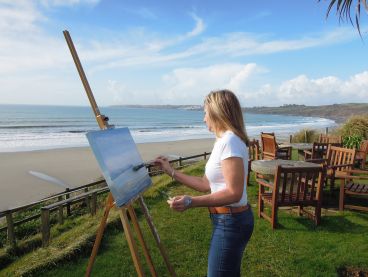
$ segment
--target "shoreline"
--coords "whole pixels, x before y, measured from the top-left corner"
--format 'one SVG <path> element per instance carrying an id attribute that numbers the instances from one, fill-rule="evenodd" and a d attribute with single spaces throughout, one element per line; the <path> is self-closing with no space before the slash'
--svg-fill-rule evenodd
<path id="1" fill-rule="evenodd" d="M 72 147 L 64 148 L 15 152 L 0 152 L 0 171 L 2 176 L 0 186 L 1 191 L 0 198 L 0 211 L 27 204 L 31 202 L 40 200 L 50 195 L 64 191 L 65 188 L 46 181 L 31 175 L 28 171 L 36 171 L 59 179 L 73 188 L 89 183 L 94 181 L 102 175 L 94 156 L 89 147 Z M 149 161 L 160 155 L 166 155 L 171 159 L 199 154 L 206 152 L 211 152 L 215 138 L 210 139 L 196 139 L 175 141 L 161 142 L 141 143 L 137 144 L 138 150 L 142 157 L 143 161 Z"/>
<path id="2" fill-rule="evenodd" d="M 1 192 L 0 197 L 0 211 L 30 203 L 60 192 L 64 191 L 65 188 L 51 183 L 31 175 L 28 171 L 36 171 L 59 179 L 73 188 L 93 182 L 102 175 L 94 156 L 89 146 L 70 146 L 68 147 L 10 152 L 0 152 L 0 170 L 2 177 L 0 185 Z M 190 139 L 154 142 L 136 143 L 138 150 L 142 157 L 143 161 L 147 162 L 160 155 L 165 155 L 172 159 L 199 154 L 206 152 L 211 152 L 215 138 L 202 138 L 200 139 Z M 288 142 L 291 133 L 275 132 L 279 142 Z M 259 135 L 255 136 L 249 136 L 249 139 L 259 139 Z M 324 129 L 316 129 L 323 133 Z"/>

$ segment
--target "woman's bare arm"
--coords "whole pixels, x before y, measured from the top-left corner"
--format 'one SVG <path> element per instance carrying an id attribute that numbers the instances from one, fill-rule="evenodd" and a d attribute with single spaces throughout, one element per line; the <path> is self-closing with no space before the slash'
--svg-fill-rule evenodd
<path id="1" fill-rule="evenodd" d="M 222 161 L 221 165 L 223 174 L 225 179 L 226 188 L 220 191 L 213 193 L 205 195 L 200 196 L 192 197 L 191 207 L 200 207 L 219 206 L 223 206 L 232 204 L 238 202 L 241 198 L 243 193 L 244 187 L 244 183 L 245 173 L 244 168 L 243 159 L 236 157 L 232 157 Z M 185 204 L 185 196 L 180 196 L 175 198 L 171 205 L 172 208 L 179 211 L 183 211 L 187 208 Z"/>
<path id="2" fill-rule="evenodd" d="M 173 168 L 169 163 L 166 157 L 159 156 L 154 162 L 155 164 L 160 166 L 161 169 L 167 174 L 172 177 L 176 180 L 193 189 L 202 192 L 206 192 L 210 190 L 209 182 L 206 176 L 201 177 L 193 176 L 188 175 L 181 172 L 173 169 Z"/>

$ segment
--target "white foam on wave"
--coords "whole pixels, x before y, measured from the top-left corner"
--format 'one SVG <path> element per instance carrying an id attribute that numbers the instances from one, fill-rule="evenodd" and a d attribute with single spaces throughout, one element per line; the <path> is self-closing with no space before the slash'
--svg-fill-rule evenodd
<path id="1" fill-rule="evenodd" d="M 33 132 L 0 133 L 0 152 L 10 152 L 27 151 L 49 149 L 59 148 L 78 147 L 89 146 L 84 133 L 56 132 Z M 201 126 L 197 125 L 193 126 L 189 125 L 180 126 L 173 128 L 163 128 L 165 129 L 156 128 L 141 130 L 136 127 L 130 130 L 136 143 L 158 142 L 167 141 L 174 141 L 191 139 L 212 138 L 213 134 L 208 131 L 205 125 Z M 261 125 L 247 124 L 247 132 L 250 137 L 258 137 L 261 132 L 273 132 L 285 136 L 306 128 L 323 130 L 323 128 L 336 126 L 335 122 L 331 120 L 322 118 L 310 118 L 306 117 L 296 122 L 284 123 L 286 122 L 279 123 L 275 122 L 271 124 Z"/>

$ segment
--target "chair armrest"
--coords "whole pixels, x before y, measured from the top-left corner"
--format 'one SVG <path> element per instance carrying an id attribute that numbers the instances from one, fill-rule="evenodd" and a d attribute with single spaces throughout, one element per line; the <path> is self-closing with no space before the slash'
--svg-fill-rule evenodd
<path id="1" fill-rule="evenodd" d="M 312 158 L 312 152 L 308 150 L 304 150 L 303 153 L 304 151 L 304 160 L 306 160 Z"/>
<path id="2" fill-rule="evenodd" d="M 267 181 L 263 179 L 256 179 L 257 182 L 262 186 L 264 186 L 272 189 L 273 187 L 273 183 Z"/>
<path id="3" fill-rule="evenodd" d="M 325 159 L 308 159 L 304 161 L 318 164 L 324 164 L 328 161 Z"/>
<path id="4" fill-rule="evenodd" d="M 358 154 L 365 154 L 366 152 L 367 151 L 357 150 L 356 152 L 356 156 Z"/>
<path id="5" fill-rule="evenodd" d="M 340 168 L 347 167 L 351 166 L 351 167 L 355 165 L 353 164 L 341 164 L 337 165 L 331 165 L 327 166 L 328 169 L 332 169 L 334 170 Z"/>
<path id="6" fill-rule="evenodd" d="M 348 173 L 359 174 L 364 174 L 368 175 L 368 170 L 353 169 L 344 170 Z"/>
<path id="7" fill-rule="evenodd" d="M 277 149 L 283 151 L 291 151 L 292 147 L 290 146 L 285 146 L 279 147 L 279 145 Z"/>
<path id="8" fill-rule="evenodd" d="M 347 175 L 349 176 L 344 176 L 338 177 L 336 178 L 340 179 L 353 180 L 351 179 L 358 180 L 368 180 L 368 176 L 359 176 Z"/>

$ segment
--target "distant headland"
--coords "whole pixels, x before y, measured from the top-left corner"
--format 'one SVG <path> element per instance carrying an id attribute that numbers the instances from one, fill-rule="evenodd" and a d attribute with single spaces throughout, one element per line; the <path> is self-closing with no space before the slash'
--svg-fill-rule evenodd
<path id="1" fill-rule="evenodd" d="M 368 114 L 368 103 L 347 103 L 345 104 L 322 105 L 320 106 L 311 106 L 291 104 L 287 104 L 282 106 L 276 107 L 267 107 L 263 106 L 259 107 L 250 107 L 244 108 L 242 109 L 248 113 L 263 114 L 270 114 L 291 115 L 300 116 L 319 117 L 331 119 L 337 122 L 343 122 L 349 117 L 353 115 L 357 115 Z M 195 110 L 199 110 L 203 109 L 203 105 L 114 105 L 113 107 L 147 108 L 162 109 L 178 109 Z"/>

